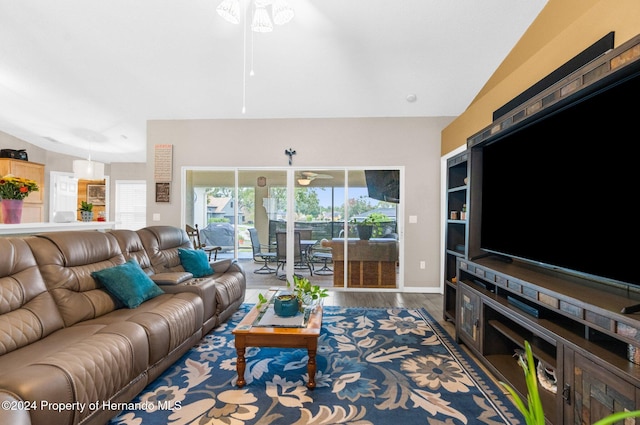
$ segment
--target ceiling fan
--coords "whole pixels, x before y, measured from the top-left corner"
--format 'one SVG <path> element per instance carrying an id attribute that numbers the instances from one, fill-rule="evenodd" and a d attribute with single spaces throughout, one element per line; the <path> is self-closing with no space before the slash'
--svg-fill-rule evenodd
<path id="1" fill-rule="evenodd" d="M 303 171 L 300 178 L 298 178 L 298 183 L 303 186 L 306 186 L 310 184 L 313 180 L 318 179 L 331 179 L 334 177 L 333 176 L 326 174 L 322 174 L 309 171 Z"/>

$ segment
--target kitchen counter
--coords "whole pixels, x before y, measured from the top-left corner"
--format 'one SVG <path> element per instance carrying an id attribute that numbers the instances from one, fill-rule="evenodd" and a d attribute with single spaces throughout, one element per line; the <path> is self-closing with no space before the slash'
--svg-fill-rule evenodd
<path id="1" fill-rule="evenodd" d="M 78 222 L 60 223 L 49 223 L 51 222 L 35 223 L 7 224 L 0 224 L 0 236 L 26 235 L 49 232 L 76 230 L 96 230 L 103 231 L 113 229 L 115 228 L 116 222 L 104 222 L 94 221 L 88 222 L 76 221 Z"/>

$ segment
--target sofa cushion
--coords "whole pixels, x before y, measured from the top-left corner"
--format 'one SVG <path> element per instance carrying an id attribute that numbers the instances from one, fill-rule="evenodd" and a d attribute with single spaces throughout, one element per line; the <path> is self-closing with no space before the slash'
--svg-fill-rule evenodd
<path id="1" fill-rule="evenodd" d="M 121 307 L 123 305 L 91 276 L 91 272 L 125 263 L 125 259 L 114 237 L 108 233 L 96 231 L 61 231 L 40 234 L 25 239 L 32 251 L 48 290 L 53 297 L 64 320 L 65 326 L 70 326 L 81 321 L 99 317 Z"/>
<path id="2" fill-rule="evenodd" d="M 32 343 L 63 327 L 62 317 L 51 295 L 47 290 L 42 276 L 32 253 L 24 239 L 3 236 L 0 240 L 0 300 L 0 356 Z"/>
<path id="3" fill-rule="evenodd" d="M 145 301 L 153 298 L 164 293 L 145 273 L 135 259 L 132 258 L 123 264 L 97 271 L 92 272 L 92 276 L 98 280 L 106 289 L 129 308 L 135 308 Z"/>
<path id="4" fill-rule="evenodd" d="M 181 263 L 186 271 L 192 273 L 193 277 L 199 278 L 212 275 L 214 272 L 209 263 L 206 253 L 202 250 L 197 250 L 178 248 L 178 253 Z"/>
<path id="5" fill-rule="evenodd" d="M 171 294 L 180 293 L 191 293 L 196 294 L 203 300 L 204 316 L 204 320 L 202 325 L 203 335 L 209 332 L 214 328 L 217 323 L 217 288 L 216 281 L 211 277 L 192 279 L 186 282 L 178 284 L 163 284 L 157 282 L 162 289 L 167 293 Z"/>
<path id="6" fill-rule="evenodd" d="M 136 385 L 134 377 L 140 377 L 142 386 L 146 381 L 145 371 L 149 365 L 149 344 L 144 328 L 138 324 L 130 322 L 75 326 L 59 330 L 40 340 L 21 349 L 0 357 L 0 388 L 32 402 L 87 403 L 109 401 L 115 399 L 117 395 L 130 385 Z M 73 408 L 59 413 L 54 409 L 41 408 L 30 410 L 32 424 L 74 424 L 81 423 L 95 411 L 86 409 L 82 412 Z"/>
<path id="7" fill-rule="evenodd" d="M 178 293 L 172 294 L 166 293 L 145 302 L 136 309 L 129 309 L 123 308 L 97 318 L 79 323 L 75 326 L 111 325 L 121 322 L 132 322 L 142 326 L 146 333 L 149 346 L 148 350 L 149 354 L 148 365 L 154 365 L 179 348 L 194 335 L 198 337 L 201 333 L 201 328 L 203 321 L 204 306 L 201 298 L 192 293 Z"/>
<path id="8" fill-rule="evenodd" d="M 150 226 L 138 230 L 137 232 L 144 248 L 150 260 L 153 269 L 155 273 L 171 272 L 185 271 L 180 261 L 177 248 L 193 249 L 193 246 L 187 235 L 185 230 L 170 226 Z"/>
<path id="9" fill-rule="evenodd" d="M 125 260 L 127 260 L 134 257 L 146 274 L 150 275 L 154 273 L 149 257 L 137 232 L 129 229 L 113 229 L 108 232 L 117 240 Z"/>

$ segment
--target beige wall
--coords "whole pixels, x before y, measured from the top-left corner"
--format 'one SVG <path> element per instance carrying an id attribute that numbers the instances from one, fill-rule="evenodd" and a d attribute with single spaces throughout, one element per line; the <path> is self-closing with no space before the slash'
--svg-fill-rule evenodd
<path id="1" fill-rule="evenodd" d="M 453 118 L 439 118 L 310 119 L 251 120 L 205 120 L 149 121 L 147 128 L 147 180 L 153 182 L 154 145 L 159 144 L 173 144 L 173 175 L 171 203 L 155 203 L 155 189 L 150 187 L 147 202 L 148 207 L 147 216 L 148 224 L 164 224 L 181 226 L 180 189 L 181 166 L 250 167 L 288 167 L 288 158 L 283 152 L 290 147 L 298 152 L 293 159 L 293 166 L 315 168 L 342 166 L 405 166 L 404 218 L 405 224 L 405 287 L 427 287 L 434 292 L 438 292 L 441 279 L 439 275 L 440 209 L 440 132 Z M 418 223 L 408 224 L 408 215 L 418 215 Z M 152 221 L 153 213 L 160 214 L 160 221 Z M 419 269 L 419 261 L 426 261 L 426 269 Z"/>
<path id="2" fill-rule="evenodd" d="M 456 148 L 466 144 L 466 139 L 491 123 L 493 112 L 611 31 L 615 31 L 615 47 L 640 34 L 640 0 L 549 0 L 549 2 L 518 43 L 488 81 L 467 110 L 443 130 L 441 154 L 445 155 Z"/>

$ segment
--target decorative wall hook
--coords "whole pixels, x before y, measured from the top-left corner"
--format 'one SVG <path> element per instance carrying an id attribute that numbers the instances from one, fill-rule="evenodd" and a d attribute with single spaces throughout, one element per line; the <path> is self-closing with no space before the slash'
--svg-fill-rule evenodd
<path id="1" fill-rule="evenodd" d="M 296 153 L 296 151 L 292 149 L 294 148 L 290 148 L 283 153 L 289 157 L 289 161 L 288 162 L 291 167 L 292 164 L 292 158 Z"/>

